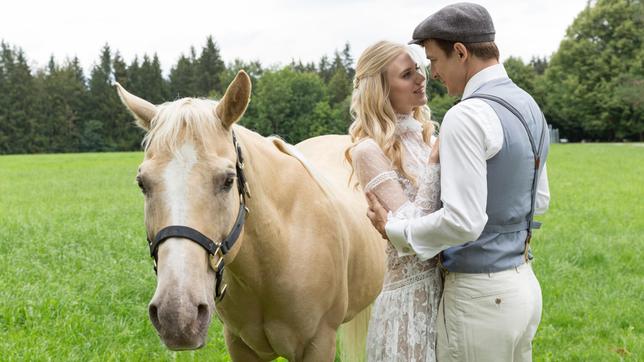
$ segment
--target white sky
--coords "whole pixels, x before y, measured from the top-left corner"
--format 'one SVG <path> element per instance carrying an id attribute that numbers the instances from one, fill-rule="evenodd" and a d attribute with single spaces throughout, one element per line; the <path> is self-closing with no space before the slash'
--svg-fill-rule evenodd
<path id="1" fill-rule="evenodd" d="M 0 4 L 0 39 L 24 50 L 32 66 L 43 67 L 53 53 L 59 64 L 67 57 L 78 56 L 87 71 L 98 60 L 101 48 L 107 42 L 113 50 L 119 50 L 128 64 L 137 55 L 157 53 L 166 73 L 182 53 L 188 53 L 191 44 L 199 50 L 208 35 L 213 35 L 226 62 L 239 58 L 246 60 L 259 60 L 264 66 L 289 63 L 292 58 L 317 62 L 323 54 L 331 55 L 335 49 L 341 50 L 346 41 L 351 44 L 354 61 L 367 46 L 381 39 L 403 42 L 409 41 L 415 25 L 431 14 L 454 0 L 299 0 L 232 0 L 226 1 L 168 0 L 84 0 L 3 0 Z M 503 59 L 517 55 L 527 62 L 533 56 L 549 56 L 557 49 L 566 29 L 586 4 L 588 0 L 470 0 L 483 4 L 492 15 L 497 33 L 496 38 Z"/>

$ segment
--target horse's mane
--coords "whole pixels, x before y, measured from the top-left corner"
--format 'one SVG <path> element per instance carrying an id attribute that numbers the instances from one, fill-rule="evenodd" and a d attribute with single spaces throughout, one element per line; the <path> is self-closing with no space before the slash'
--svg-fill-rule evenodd
<path id="1" fill-rule="evenodd" d="M 185 139 L 189 139 L 196 140 L 203 143 L 207 143 L 208 139 L 202 135 L 214 134 L 212 133 L 224 129 L 215 112 L 218 102 L 213 100 L 194 98 L 184 98 L 171 102 L 169 102 L 159 105 L 157 115 L 151 120 L 150 129 L 143 139 L 143 146 L 146 151 L 151 148 L 154 149 L 168 149 L 174 153 L 181 145 Z"/>

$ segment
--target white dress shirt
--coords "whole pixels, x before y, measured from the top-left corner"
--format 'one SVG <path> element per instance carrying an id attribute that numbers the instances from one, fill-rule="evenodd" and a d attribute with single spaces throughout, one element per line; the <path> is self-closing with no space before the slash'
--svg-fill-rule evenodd
<path id="1" fill-rule="evenodd" d="M 428 215 L 412 219 L 399 219 L 390 214 L 385 228 L 390 241 L 400 254 L 408 254 L 402 250 L 412 249 L 420 259 L 425 260 L 433 257 L 443 250 L 478 238 L 487 222 L 486 206 L 487 200 L 487 160 L 496 155 L 502 147 L 504 138 L 500 120 L 494 110 L 487 103 L 480 99 L 468 99 L 457 104 L 445 114 L 440 131 L 441 197 L 443 208 Z M 470 79 L 464 88 L 463 99 L 471 95 L 487 81 L 509 77 L 501 63 L 481 70 Z M 547 210 L 550 197 L 545 164 L 537 186 L 535 213 L 542 214 Z"/>

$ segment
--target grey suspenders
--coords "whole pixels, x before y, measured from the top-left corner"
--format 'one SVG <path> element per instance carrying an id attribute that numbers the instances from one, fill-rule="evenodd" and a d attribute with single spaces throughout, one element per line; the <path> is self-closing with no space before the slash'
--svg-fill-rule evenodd
<path id="1" fill-rule="evenodd" d="M 532 227 L 533 228 L 539 228 L 541 224 L 533 221 L 536 199 L 536 194 L 538 179 L 538 174 L 541 162 L 541 152 L 545 138 L 546 126 L 545 118 L 542 112 L 542 119 L 543 123 L 538 148 L 535 146 L 535 141 L 527 123 L 524 118 L 518 110 L 508 102 L 501 98 L 493 95 L 476 93 L 465 99 L 477 98 L 486 99 L 497 103 L 505 108 L 513 114 L 520 120 L 526 131 L 531 145 L 534 159 L 534 173 L 532 187 L 531 208 L 527 218 L 528 232 L 526 240 L 526 245 L 525 254 L 527 259 Z"/>

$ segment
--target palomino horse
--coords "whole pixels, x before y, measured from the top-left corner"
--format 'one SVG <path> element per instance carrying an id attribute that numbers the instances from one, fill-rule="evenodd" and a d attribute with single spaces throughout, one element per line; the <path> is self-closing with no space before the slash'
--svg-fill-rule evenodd
<path id="1" fill-rule="evenodd" d="M 164 343 L 172 350 L 195 349 L 204 345 L 213 310 L 224 324 L 224 334 L 229 353 L 234 361 L 264 361 L 282 356 L 292 361 L 332 361 L 335 355 L 336 333 L 340 325 L 353 319 L 373 301 L 381 289 L 385 265 L 384 242 L 366 218 L 366 203 L 361 192 L 348 184 L 350 170 L 342 155 L 350 140 L 342 136 L 323 136 L 299 144 L 301 152 L 277 139 L 263 137 L 236 124 L 245 111 L 251 94 L 251 84 L 247 73 L 240 71 L 220 102 L 201 99 L 186 98 L 156 106 L 117 87 L 122 100 L 145 131 L 145 157 L 139 168 L 137 180 L 145 196 L 145 223 L 157 269 L 157 289 L 149 305 L 149 317 Z M 359 334 L 363 339 L 366 332 L 363 322 Z"/>

